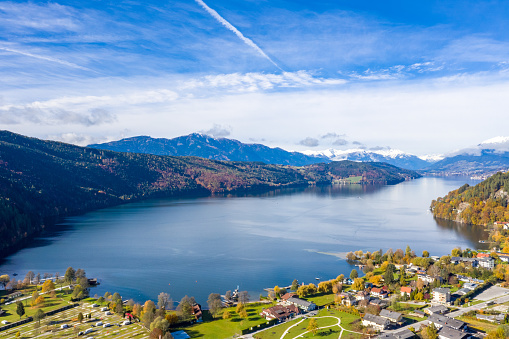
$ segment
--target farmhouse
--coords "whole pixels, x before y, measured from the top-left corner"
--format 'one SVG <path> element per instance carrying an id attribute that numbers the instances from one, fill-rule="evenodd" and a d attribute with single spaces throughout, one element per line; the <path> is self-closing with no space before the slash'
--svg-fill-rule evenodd
<path id="1" fill-rule="evenodd" d="M 284 321 L 298 314 L 300 314 L 300 310 L 297 306 L 293 305 L 286 306 L 282 305 L 276 305 L 266 309 L 262 311 L 260 315 L 267 320 L 277 319 L 280 321 Z"/>

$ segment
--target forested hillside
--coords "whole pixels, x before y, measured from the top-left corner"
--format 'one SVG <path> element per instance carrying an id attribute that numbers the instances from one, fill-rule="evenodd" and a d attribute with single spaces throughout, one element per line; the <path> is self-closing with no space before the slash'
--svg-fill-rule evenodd
<path id="1" fill-rule="evenodd" d="M 23 245 L 31 236 L 41 230 L 48 218 L 76 214 L 100 208 L 153 197 L 194 196 L 315 184 L 329 184 L 336 178 L 362 175 L 366 180 L 361 182 L 396 183 L 418 175 L 414 172 L 402 170 L 391 166 L 392 171 L 384 172 L 373 165 L 350 162 L 340 162 L 317 167 L 295 167 L 249 162 L 237 162 L 217 161 L 194 157 L 157 156 L 146 154 L 124 153 L 87 148 L 31 138 L 1 130 L 0 135 L 0 240 L 0 257 L 17 246 Z"/>
<path id="2" fill-rule="evenodd" d="M 466 184 L 456 190 L 450 192 L 444 197 L 432 201 L 431 208 L 434 216 L 438 218 L 454 220 L 465 223 L 477 225 L 486 225 L 498 221 L 509 221 L 508 195 L 509 189 L 509 172 L 503 173 L 499 172 L 473 187 Z"/>

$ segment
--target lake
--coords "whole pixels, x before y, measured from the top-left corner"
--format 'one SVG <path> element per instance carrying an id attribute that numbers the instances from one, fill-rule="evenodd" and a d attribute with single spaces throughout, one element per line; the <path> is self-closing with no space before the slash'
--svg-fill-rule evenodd
<path id="1" fill-rule="evenodd" d="M 118 292 L 125 298 L 132 298 L 140 302 L 150 299 L 156 300 L 159 292 L 168 292 L 174 300 L 179 300 L 186 294 L 205 304 L 209 293 L 220 293 L 237 288 L 249 291 L 252 298 L 257 298 L 264 288 L 289 285 L 294 278 L 306 283 L 316 282 L 315 278 L 326 279 L 333 278 L 342 273 L 348 276 L 352 268 L 343 258 L 348 251 L 406 248 L 408 244 L 419 255 L 426 249 L 433 255 L 444 255 L 457 246 L 474 249 L 479 247 L 478 239 L 486 239 L 487 233 L 482 228 L 435 221 L 429 210 L 431 200 L 463 185 L 478 183 L 467 178 L 423 178 L 391 186 L 372 186 L 348 185 L 279 190 L 257 195 L 248 196 L 150 200 L 96 211 L 81 216 L 66 218 L 57 232 L 48 232 L 34 241 L 33 245 L 6 258 L 0 265 L 0 273 L 18 273 L 21 280 L 28 271 L 64 274 L 68 266 L 85 269 L 87 276 L 99 278 L 101 286 L 92 289 L 91 295 Z"/>

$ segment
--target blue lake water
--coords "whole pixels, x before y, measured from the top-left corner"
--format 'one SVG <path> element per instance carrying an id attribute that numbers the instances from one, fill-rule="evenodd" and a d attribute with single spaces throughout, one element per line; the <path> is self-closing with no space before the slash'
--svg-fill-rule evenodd
<path id="1" fill-rule="evenodd" d="M 36 240 L 33 246 L 17 252 L 0 263 L 0 273 L 18 273 L 21 279 L 27 271 L 63 274 L 68 266 L 85 269 L 88 276 L 100 278 L 101 285 L 91 291 L 91 295 L 118 292 L 124 297 L 143 302 L 147 299 L 156 299 L 159 292 L 168 292 L 175 301 L 187 294 L 204 303 L 209 293 L 222 293 L 235 289 L 237 285 L 255 298 L 267 287 L 289 285 L 294 278 L 306 283 L 314 282 L 316 277 L 323 279 L 333 278 L 342 273 L 348 275 L 353 267 L 340 257 L 349 251 L 406 248 L 407 244 L 419 254 L 428 249 L 432 255 L 444 255 L 456 246 L 478 248 L 478 240 L 488 235 L 482 229 L 448 222 L 436 222 L 429 211 L 430 201 L 466 183 L 477 183 L 465 178 L 422 178 L 396 185 L 379 187 L 354 185 L 290 189 L 243 197 L 214 197 L 190 199 L 166 199 L 145 201 L 101 210 L 76 217 L 66 218 L 58 232 L 49 232 Z"/>

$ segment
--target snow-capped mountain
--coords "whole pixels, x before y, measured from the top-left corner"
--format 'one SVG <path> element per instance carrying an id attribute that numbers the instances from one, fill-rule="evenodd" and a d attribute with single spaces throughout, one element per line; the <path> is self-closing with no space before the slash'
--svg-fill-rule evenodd
<path id="1" fill-rule="evenodd" d="M 325 157 L 333 161 L 347 160 L 365 162 L 385 162 L 398 167 L 414 170 L 423 169 L 429 166 L 434 161 L 430 160 L 429 161 L 422 159 L 415 155 L 409 154 L 397 149 L 386 148 L 378 150 L 368 150 L 358 148 L 360 149 L 352 149 L 344 150 L 330 149 L 319 151 L 304 151 L 303 153 L 307 155 L 321 157 Z"/>
<path id="2" fill-rule="evenodd" d="M 433 164 L 427 170 L 431 172 L 466 173 L 487 173 L 499 171 L 507 171 L 509 168 L 509 137 L 503 137 L 499 136 L 482 142 L 478 145 L 455 151 L 447 155 L 444 159 Z"/>

